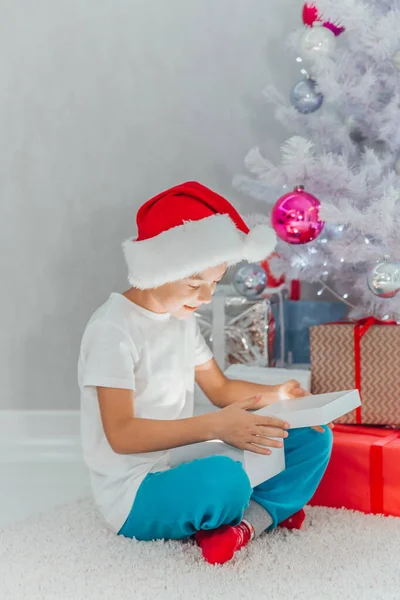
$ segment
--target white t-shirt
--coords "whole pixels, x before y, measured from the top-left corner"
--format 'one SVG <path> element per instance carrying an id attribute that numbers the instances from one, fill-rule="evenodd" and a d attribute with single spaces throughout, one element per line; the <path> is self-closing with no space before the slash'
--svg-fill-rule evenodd
<path id="1" fill-rule="evenodd" d="M 135 417 L 172 420 L 193 416 L 194 378 L 194 367 L 210 360 L 212 354 L 200 332 L 194 315 L 184 321 L 167 314 L 157 314 L 135 304 L 121 294 L 115 293 L 92 315 L 83 335 L 78 366 L 78 380 L 81 392 L 81 433 L 84 459 L 90 471 L 93 495 L 100 512 L 108 525 L 115 533 L 120 530 L 130 513 L 138 488 L 148 473 L 170 469 L 168 451 L 124 455 L 115 453 L 111 448 L 105 436 L 101 420 L 96 387 L 109 387 L 135 390 L 134 405 Z"/>

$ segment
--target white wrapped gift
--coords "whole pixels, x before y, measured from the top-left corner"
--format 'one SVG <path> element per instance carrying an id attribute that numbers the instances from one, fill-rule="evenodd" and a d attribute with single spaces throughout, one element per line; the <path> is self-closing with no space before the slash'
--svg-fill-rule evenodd
<path id="1" fill-rule="evenodd" d="M 225 456 L 242 463 L 243 467 L 249 478 L 251 486 L 254 487 L 260 483 L 276 475 L 285 469 L 285 458 L 283 449 L 277 448 L 271 448 L 272 453 L 268 456 L 264 456 L 248 451 L 244 451 L 229 445 L 219 440 L 213 440 L 175 448 L 170 451 L 170 466 L 174 467 L 193 460 L 210 456 L 215 455 Z"/>
<path id="2" fill-rule="evenodd" d="M 274 403 L 255 412 L 260 415 L 267 416 L 273 416 L 288 422 L 291 429 L 316 426 L 321 425 L 325 425 L 335 420 L 353 410 L 361 406 L 360 394 L 358 390 L 349 390 L 347 391 L 335 392 L 317 395 L 306 396 L 299 398 L 282 400 Z"/>
<path id="3" fill-rule="evenodd" d="M 265 368 L 253 366 L 239 365 L 231 365 L 225 372 L 225 375 L 231 379 L 242 379 L 249 382 L 267 385 L 279 385 L 291 379 L 296 379 L 305 390 L 310 391 L 311 389 L 311 372 L 309 369 L 275 368 Z"/>
<path id="4" fill-rule="evenodd" d="M 360 396 L 358 390 L 349 390 L 294 399 L 281 400 L 258 411 L 262 416 L 274 416 L 288 422 L 291 429 L 312 426 L 323 425 L 335 420 L 353 410 L 361 405 Z M 271 456 L 261 455 L 233 447 L 219 440 L 214 440 L 209 442 L 203 442 L 170 450 L 170 465 L 175 466 L 195 459 L 213 455 L 224 455 L 242 463 L 252 486 L 254 487 L 278 474 L 285 469 L 284 448 L 271 448 Z M 305 389 L 310 389 L 309 371 L 298 372 L 291 369 L 265 369 L 254 367 L 244 367 L 236 365 L 228 368 L 226 375 L 258 383 L 271 383 L 272 379 L 270 371 L 276 371 L 274 384 L 293 378 L 298 379 Z M 213 408 L 209 402 L 209 406 L 198 407 L 200 412 L 207 412 Z M 284 375 L 286 379 L 280 379 Z"/>
<path id="5" fill-rule="evenodd" d="M 231 366 L 225 371 L 225 375 L 231 379 L 242 380 L 267 385 L 279 385 L 291 379 L 296 379 L 305 390 L 311 391 L 311 374 L 310 370 L 296 369 L 274 368 L 250 366 L 236 364 Z M 215 409 L 215 408 L 198 386 L 196 385 L 194 403 L 195 401 L 195 413 L 200 414 Z"/>

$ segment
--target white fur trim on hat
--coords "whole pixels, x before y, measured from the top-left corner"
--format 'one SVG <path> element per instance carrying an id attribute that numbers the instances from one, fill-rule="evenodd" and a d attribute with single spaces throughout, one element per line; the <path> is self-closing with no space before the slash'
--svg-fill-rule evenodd
<path id="1" fill-rule="evenodd" d="M 244 260 L 251 262 L 265 259 L 273 250 L 277 240 L 272 229 L 266 225 L 258 225 L 248 234 L 242 233 L 227 215 L 218 214 L 196 221 L 190 221 L 161 233 L 155 237 L 141 241 L 129 239 L 122 244 L 129 272 L 128 279 L 132 286 L 141 289 L 148 289 L 179 280 L 225 262 L 232 265 Z"/>
<path id="2" fill-rule="evenodd" d="M 259 224 L 254 226 L 246 236 L 244 244 L 244 254 L 243 258 L 249 262 L 253 262 L 265 259 L 271 254 L 275 247 L 277 241 L 275 232 L 272 228 L 265 224 Z M 261 250 L 262 257 L 260 254 Z"/>

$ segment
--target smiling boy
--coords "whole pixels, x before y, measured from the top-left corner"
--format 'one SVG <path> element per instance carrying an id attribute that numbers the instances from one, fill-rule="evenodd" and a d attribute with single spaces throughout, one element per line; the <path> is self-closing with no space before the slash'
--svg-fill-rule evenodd
<path id="1" fill-rule="evenodd" d="M 96 503 L 108 526 L 116 533 L 141 540 L 194 538 L 208 563 L 224 563 L 255 536 L 292 518 L 311 498 L 327 466 L 331 449 L 331 431 L 321 427 L 324 436 L 309 428 L 286 432 L 290 425 L 272 417 L 261 417 L 248 411 L 274 402 L 284 397 L 294 397 L 306 394 L 295 380 L 277 386 L 261 385 L 227 379 L 216 363 L 198 328 L 193 312 L 202 304 L 210 302 L 216 286 L 228 266 L 244 260 L 254 261 L 263 259 L 270 254 L 276 243 L 274 232 L 266 225 L 258 225 L 251 231 L 239 214 L 228 201 L 199 183 L 189 182 L 167 190 L 144 204 L 137 213 L 138 236 L 123 243 L 131 287 L 124 294 L 114 293 L 92 316 L 83 336 L 79 361 L 79 381 L 81 393 L 82 439 L 85 460 L 89 468 Z M 220 439 L 234 446 L 268 456 L 270 448 L 285 444 L 286 471 L 252 489 L 242 465 L 226 457 L 214 456 L 190 462 L 174 468 L 169 464 L 169 449 L 212 439 Z M 192 416 L 195 381 L 220 410 L 201 416 Z"/>

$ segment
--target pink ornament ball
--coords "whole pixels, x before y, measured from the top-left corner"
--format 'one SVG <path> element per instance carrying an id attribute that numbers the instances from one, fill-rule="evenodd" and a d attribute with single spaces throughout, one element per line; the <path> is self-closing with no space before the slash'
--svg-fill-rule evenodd
<path id="1" fill-rule="evenodd" d="M 324 223 L 319 217 L 319 213 L 320 203 L 318 199 L 304 190 L 303 186 L 297 186 L 293 191 L 281 197 L 276 203 L 272 211 L 271 218 L 272 225 L 279 238 L 290 244 L 296 245 L 309 243 L 317 238 L 323 230 Z"/>
<path id="2" fill-rule="evenodd" d="M 313 4 L 309 4 L 305 3 L 303 7 L 302 15 L 303 23 L 308 26 L 312 27 L 315 21 L 322 21 L 319 15 L 317 8 Z M 341 26 L 335 24 L 330 21 L 324 21 L 323 26 L 331 30 L 335 36 L 341 35 L 340 34 L 345 31 L 345 27 Z"/>

